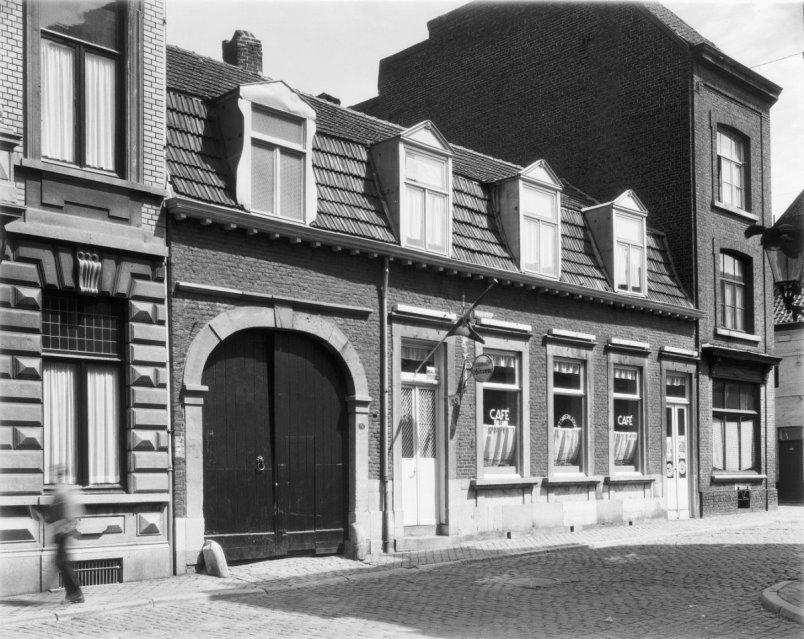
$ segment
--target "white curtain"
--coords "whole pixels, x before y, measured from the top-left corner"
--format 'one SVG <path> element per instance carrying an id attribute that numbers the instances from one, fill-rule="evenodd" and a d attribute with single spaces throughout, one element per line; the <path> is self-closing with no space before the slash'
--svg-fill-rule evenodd
<path id="1" fill-rule="evenodd" d="M 633 369 L 614 368 L 614 378 L 618 379 L 635 380 L 637 379 L 637 371 Z"/>
<path id="2" fill-rule="evenodd" d="M 725 422 L 725 449 L 724 453 L 725 461 L 725 470 L 740 470 L 740 445 L 739 441 L 740 421 L 739 417 L 727 416 Z"/>
<path id="3" fill-rule="evenodd" d="M 283 217 L 298 220 L 303 220 L 303 189 L 304 179 L 303 175 L 304 167 L 304 161 L 303 156 L 280 151 L 280 207 L 279 214 Z"/>
<path id="4" fill-rule="evenodd" d="M 540 227 L 538 221 L 526 217 L 524 220 L 524 266 L 537 271 L 539 267 L 539 231 Z"/>
<path id="5" fill-rule="evenodd" d="M 555 463 L 558 465 L 575 465 L 580 448 L 581 438 L 581 428 L 564 428 L 556 427 L 554 431 Z"/>
<path id="6" fill-rule="evenodd" d="M 723 439 L 723 420 L 719 418 L 715 418 L 713 421 L 713 430 L 712 434 L 713 444 L 713 468 L 720 470 L 724 470 L 724 458 L 723 454 L 724 450 Z"/>
<path id="7" fill-rule="evenodd" d="M 581 364 L 577 362 L 570 362 L 554 360 L 554 371 L 558 373 L 564 374 L 575 375 L 580 375 L 581 369 Z"/>
<path id="8" fill-rule="evenodd" d="M 427 248 L 442 251 L 446 248 L 445 237 L 446 233 L 447 205 L 447 197 L 443 195 L 430 192 L 427 196 L 427 204 L 428 208 L 427 215 Z"/>
<path id="9" fill-rule="evenodd" d="M 556 230 L 556 225 L 548 223 L 541 223 L 540 230 L 540 271 L 545 274 L 555 275 L 556 271 L 555 267 L 556 263 L 555 254 Z"/>
<path id="10" fill-rule="evenodd" d="M 629 253 L 630 265 L 629 269 L 630 273 L 630 291 L 642 291 L 642 285 L 643 253 L 641 249 L 631 246 Z"/>
<path id="11" fill-rule="evenodd" d="M 675 387 L 680 386 L 686 386 L 686 375 L 682 375 L 668 374 L 666 380 L 666 385 Z"/>
<path id="12" fill-rule="evenodd" d="M 72 484 L 77 482 L 77 463 L 78 459 L 77 438 L 78 420 L 77 416 L 76 393 L 77 374 L 75 365 L 66 363 L 46 362 L 43 367 L 44 419 L 44 435 L 45 483 L 51 483 L 55 481 L 54 471 L 56 466 L 62 466 L 65 471 L 65 481 Z"/>
<path id="13" fill-rule="evenodd" d="M 407 242 L 412 245 L 422 247 L 424 240 L 423 234 L 424 230 L 424 210 L 425 194 L 423 190 L 411 187 L 406 187 L 407 197 L 408 202 L 407 209 Z"/>
<path id="14" fill-rule="evenodd" d="M 90 484 L 107 483 L 116 483 L 120 482 L 119 467 L 119 395 L 118 368 L 103 366 L 88 366 L 87 371 L 87 401 L 88 423 L 87 422 L 89 480 Z"/>
<path id="15" fill-rule="evenodd" d="M 740 426 L 741 431 L 740 448 L 740 470 L 751 470 L 754 466 L 754 431 L 755 421 L 752 419 L 743 419 Z"/>
<path id="16" fill-rule="evenodd" d="M 110 170 L 115 169 L 115 143 L 116 121 L 115 104 L 116 86 L 116 62 L 111 59 L 87 53 L 85 57 L 85 66 L 86 162 L 88 166 Z"/>
<path id="17" fill-rule="evenodd" d="M 42 156 L 70 162 L 75 162 L 74 117 L 74 49 L 43 39 L 42 43 L 41 104 L 42 133 L 41 146 Z"/>
<path id="18" fill-rule="evenodd" d="M 638 438 L 637 432 L 628 432 L 614 431 L 614 462 L 618 465 L 632 465 Z"/>
<path id="19" fill-rule="evenodd" d="M 486 466 L 514 466 L 514 455 L 516 443 L 516 426 L 512 425 L 502 426 L 484 425 L 485 434 L 484 453 L 484 461 Z"/>
<path id="20" fill-rule="evenodd" d="M 488 353 L 491 358 L 495 367 L 516 368 L 517 359 L 515 355 L 508 355 L 496 353 Z"/>

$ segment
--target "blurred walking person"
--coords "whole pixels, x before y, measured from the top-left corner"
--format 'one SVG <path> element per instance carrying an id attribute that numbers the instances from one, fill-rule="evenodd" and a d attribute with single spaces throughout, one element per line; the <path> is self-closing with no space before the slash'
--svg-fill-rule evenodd
<path id="1" fill-rule="evenodd" d="M 66 602 L 73 603 L 83 603 L 85 599 L 71 562 L 68 549 L 71 539 L 76 533 L 76 520 L 80 515 L 79 506 L 76 502 L 72 486 L 66 483 L 66 469 L 59 465 L 54 468 L 56 483 L 52 505 L 49 510 L 47 519 L 52 523 L 57 546 L 56 565 L 61 575 L 65 590 Z"/>

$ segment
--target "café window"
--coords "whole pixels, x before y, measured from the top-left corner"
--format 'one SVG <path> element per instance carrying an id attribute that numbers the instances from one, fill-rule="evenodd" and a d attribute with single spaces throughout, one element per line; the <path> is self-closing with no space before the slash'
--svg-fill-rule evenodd
<path id="1" fill-rule="evenodd" d="M 755 384 L 727 380 L 715 379 L 713 385 L 713 470 L 737 472 L 742 471 L 754 471 L 758 470 L 759 412 L 759 387 Z"/>
<path id="2" fill-rule="evenodd" d="M 497 474 L 514 474 L 520 472 L 517 461 L 520 455 L 518 448 L 521 444 L 521 392 L 520 359 L 518 353 L 499 351 L 485 351 L 491 358 L 494 365 L 494 370 L 489 380 L 481 385 L 483 425 L 482 436 L 484 472 L 485 476 Z"/>
<path id="3" fill-rule="evenodd" d="M 642 436 L 642 402 L 641 369 L 634 367 L 615 366 L 613 370 L 613 436 L 612 443 L 615 471 L 639 471 L 639 458 L 640 440 Z"/>
<path id="4" fill-rule="evenodd" d="M 122 380 L 122 324 L 120 310 L 116 300 L 52 294 L 44 296 L 42 317 L 45 484 L 52 483 L 56 480 L 52 471 L 58 466 L 64 468 L 67 482 L 86 486 L 120 484 L 121 478 Z"/>
<path id="5" fill-rule="evenodd" d="M 585 362 L 554 359 L 553 364 L 552 382 L 553 404 L 553 463 L 557 472 L 581 472 L 583 464 L 583 454 L 586 425 L 586 378 Z"/>

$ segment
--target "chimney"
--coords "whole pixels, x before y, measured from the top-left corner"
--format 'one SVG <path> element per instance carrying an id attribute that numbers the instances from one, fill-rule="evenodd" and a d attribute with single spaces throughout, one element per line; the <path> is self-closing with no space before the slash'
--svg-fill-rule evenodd
<path id="1" fill-rule="evenodd" d="M 228 63 L 239 67 L 245 70 L 262 74 L 262 48 L 261 41 L 256 38 L 252 33 L 244 30 L 236 30 L 231 40 L 226 40 L 222 41 L 222 56 L 224 61 Z"/>

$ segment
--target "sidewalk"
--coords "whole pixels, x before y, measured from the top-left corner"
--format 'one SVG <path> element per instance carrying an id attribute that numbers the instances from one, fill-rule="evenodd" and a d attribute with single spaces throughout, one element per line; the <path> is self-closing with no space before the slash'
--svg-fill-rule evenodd
<path id="1" fill-rule="evenodd" d="M 451 547 L 435 550 L 373 555 L 360 562 L 336 556 L 287 558 L 230 566 L 230 577 L 219 578 L 197 573 L 162 579 L 84 588 L 87 603 L 76 605 L 63 604 L 64 592 L 36 593 L 0 598 L 0 627 L 14 627 L 38 621 L 55 620 L 77 615 L 94 615 L 121 608 L 154 608 L 166 603 L 189 599 L 208 599 L 349 582 L 413 568 L 425 569 L 447 563 L 470 561 L 579 547 L 601 548 L 614 545 L 650 543 L 662 539 L 670 543 L 677 537 L 727 529 L 753 529 L 771 522 L 789 524 L 802 533 L 791 538 L 791 543 L 804 543 L 804 507 L 781 506 L 778 511 L 751 513 L 682 521 L 651 520 L 635 522 L 630 526 L 594 526 L 570 532 L 513 535 L 509 538 L 496 538 L 461 542 Z M 804 624 L 804 588 L 800 582 L 781 582 L 758 594 L 764 608 Z"/>

